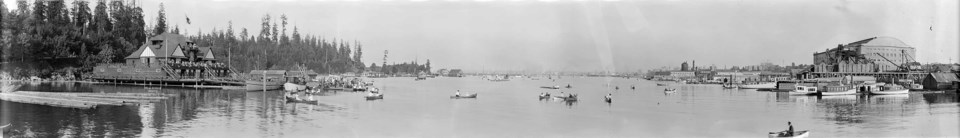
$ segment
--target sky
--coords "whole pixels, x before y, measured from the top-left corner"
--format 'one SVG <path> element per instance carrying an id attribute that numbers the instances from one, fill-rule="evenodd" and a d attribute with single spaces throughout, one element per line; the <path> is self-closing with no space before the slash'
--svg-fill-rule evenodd
<path id="1" fill-rule="evenodd" d="M 363 46 L 363 62 L 382 64 L 385 49 L 389 51 L 387 63 L 396 63 L 429 60 L 434 68 L 459 68 L 469 71 L 515 71 L 538 72 L 567 71 L 602 71 L 629 72 L 667 67 L 676 68 L 683 62 L 696 60 L 698 67 L 713 65 L 722 68 L 733 66 L 754 65 L 765 62 L 783 65 L 812 63 L 812 54 L 843 44 L 878 36 L 894 37 L 917 49 L 917 61 L 924 63 L 960 62 L 960 18 L 960 2 L 953 0 L 898 1 L 880 0 L 602 0 L 326 0 L 322 1 L 286 0 L 190 0 L 156 1 L 137 1 L 143 7 L 147 24 L 155 24 L 160 2 L 164 4 L 168 24 L 180 26 L 182 33 L 195 34 L 199 29 L 206 33 L 215 28 L 224 29 L 230 21 L 238 34 L 241 28 L 247 28 L 251 34 L 258 34 L 261 16 L 269 14 L 276 19 L 282 14 L 287 14 L 291 25 L 297 26 L 301 33 L 360 42 Z M 14 0 L 4 0 L 12 9 Z M 185 22 L 186 16 L 191 19 L 191 25 Z"/>

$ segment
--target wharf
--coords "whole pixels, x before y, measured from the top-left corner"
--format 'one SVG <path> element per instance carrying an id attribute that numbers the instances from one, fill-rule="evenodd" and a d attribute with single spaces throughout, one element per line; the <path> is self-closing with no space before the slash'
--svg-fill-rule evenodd
<path id="1" fill-rule="evenodd" d="M 133 105 L 143 103 L 147 103 L 166 99 L 177 95 L 173 94 L 145 93 L 77 93 L 55 92 L 15 91 L 17 92 L 4 92 L 0 93 L 0 100 L 22 103 L 45 105 L 60 107 L 88 109 L 103 105 L 112 106 Z"/>

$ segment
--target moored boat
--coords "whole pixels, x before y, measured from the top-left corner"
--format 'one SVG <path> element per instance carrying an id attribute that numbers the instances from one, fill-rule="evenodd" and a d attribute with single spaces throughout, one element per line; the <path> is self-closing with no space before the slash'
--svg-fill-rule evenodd
<path id="1" fill-rule="evenodd" d="M 774 132 L 769 132 L 768 137 L 769 138 L 804 138 L 809 136 L 811 131 L 805 130 L 801 131 L 794 131 L 794 135 L 790 136 L 789 137 L 786 131 Z"/>
<path id="2" fill-rule="evenodd" d="M 315 103 L 319 100 L 313 99 L 307 99 L 296 97 L 289 96 L 285 96 L 286 102 L 290 102 L 305 103 Z"/>
<path id="3" fill-rule="evenodd" d="M 851 89 L 840 91 L 823 91 L 819 92 L 820 95 L 825 96 L 842 95 L 851 95 L 856 94 L 856 89 L 852 89 L 851 87 Z"/>
<path id="4" fill-rule="evenodd" d="M 306 85 L 299 84 L 288 82 L 283 84 L 283 89 L 286 91 L 301 91 L 306 90 Z"/>
<path id="5" fill-rule="evenodd" d="M 776 88 L 776 83 L 774 82 L 762 82 L 764 83 L 748 84 L 740 85 L 739 88 L 744 89 L 772 89 Z"/>
<path id="6" fill-rule="evenodd" d="M 791 95 L 812 95 L 817 94 L 818 90 L 817 91 L 817 87 L 807 86 L 803 86 L 797 85 L 794 90 L 792 90 L 788 93 Z"/>
<path id="7" fill-rule="evenodd" d="M 870 94 L 881 95 L 890 95 L 907 94 L 909 93 L 909 89 L 904 88 L 901 86 L 892 84 L 888 84 L 888 85 L 881 86 L 879 91 L 870 91 Z"/>
<path id="8" fill-rule="evenodd" d="M 263 82 L 265 81 L 261 81 L 247 80 L 246 83 L 245 89 L 249 91 L 267 90 L 267 91 L 271 90 L 275 90 L 279 89 L 283 86 L 283 82 L 269 81 Z"/>

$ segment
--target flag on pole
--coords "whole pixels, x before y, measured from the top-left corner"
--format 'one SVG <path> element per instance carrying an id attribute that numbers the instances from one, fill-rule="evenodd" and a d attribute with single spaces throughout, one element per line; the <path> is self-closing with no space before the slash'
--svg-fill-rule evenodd
<path id="1" fill-rule="evenodd" d="M 191 24 L 190 18 L 185 14 L 186 20 L 186 22 L 187 24 Z"/>

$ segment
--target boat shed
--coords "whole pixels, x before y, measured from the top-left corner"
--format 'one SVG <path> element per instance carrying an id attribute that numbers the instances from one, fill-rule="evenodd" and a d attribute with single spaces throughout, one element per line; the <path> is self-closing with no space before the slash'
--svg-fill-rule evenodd
<path id="1" fill-rule="evenodd" d="M 959 81 L 960 81 L 960 80 L 956 74 L 950 73 L 929 73 L 929 75 L 923 80 L 921 84 L 922 84 L 924 88 L 934 90 L 940 90 L 957 89 L 958 86 L 953 82 Z"/>

